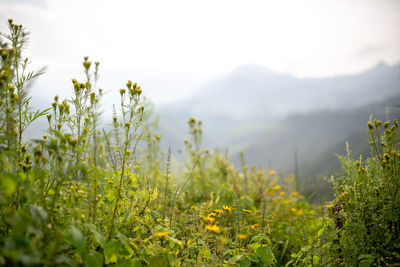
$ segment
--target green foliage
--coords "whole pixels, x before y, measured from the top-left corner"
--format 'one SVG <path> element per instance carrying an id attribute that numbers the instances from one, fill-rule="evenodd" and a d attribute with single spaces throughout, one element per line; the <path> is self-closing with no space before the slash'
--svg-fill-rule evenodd
<path id="1" fill-rule="evenodd" d="M 350 265 L 369 266 L 373 264 L 386 265 L 399 262 L 399 256 L 400 229 L 398 224 L 400 213 L 400 182 L 399 178 L 400 172 L 400 158 L 398 138 L 398 122 L 396 118 L 391 124 L 390 120 L 383 123 L 377 120 L 368 122 L 371 150 L 371 156 L 367 159 L 351 160 L 349 148 L 346 157 L 340 157 L 344 172 L 342 176 L 331 178 L 334 186 L 335 199 L 329 207 L 331 220 L 331 251 L 328 259 L 343 265 Z"/>

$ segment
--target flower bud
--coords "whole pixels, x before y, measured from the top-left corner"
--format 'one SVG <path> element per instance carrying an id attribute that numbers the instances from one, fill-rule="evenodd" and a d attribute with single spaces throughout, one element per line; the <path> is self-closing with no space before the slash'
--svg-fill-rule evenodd
<path id="1" fill-rule="evenodd" d="M 14 85 L 12 84 L 8 84 L 7 87 L 10 93 L 13 93 L 15 88 L 14 89 Z"/>

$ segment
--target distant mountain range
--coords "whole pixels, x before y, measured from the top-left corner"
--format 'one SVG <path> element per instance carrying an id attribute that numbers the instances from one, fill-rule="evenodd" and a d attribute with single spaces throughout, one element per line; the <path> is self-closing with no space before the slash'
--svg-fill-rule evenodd
<path id="1" fill-rule="evenodd" d="M 187 100 L 161 107 L 157 111 L 160 116 L 160 132 L 163 136 L 164 147 L 170 145 L 176 150 L 184 146 L 182 142 L 188 131 L 187 121 L 190 116 L 203 120 L 204 146 L 211 148 L 217 147 L 222 150 L 229 148 L 230 154 L 234 162 L 238 162 L 238 152 L 244 150 L 246 157 L 246 161 L 259 167 L 272 168 L 287 173 L 294 171 L 294 150 L 298 152 L 299 176 L 305 180 L 320 175 L 326 175 L 338 169 L 338 163 L 335 157 L 335 153 L 343 154 L 346 140 L 350 141 L 350 147 L 359 154 L 367 149 L 366 124 L 371 114 L 381 119 L 385 119 L 386 105 L 390 108 L 390 117 L 399 116 L 400 111 L 392 105 L 400 103 L 400 67 L 390 66 L 380 63 L 371 70 L 355 75 L 342 76 L 320 79 L 299 79 L 289 75 L 274 73 L 260 66 L 245 66 L 220 79 L 212 81 L 206 86 L 200 89 L 198 95 Z"/>

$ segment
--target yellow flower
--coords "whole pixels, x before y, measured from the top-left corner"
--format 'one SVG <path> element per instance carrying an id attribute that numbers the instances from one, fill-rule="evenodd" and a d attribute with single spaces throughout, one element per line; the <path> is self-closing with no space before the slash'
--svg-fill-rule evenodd
<path id="1" fill-rule="evenodd" d="M 253 229 L 259 226 L 258 224 L 255 224 L 248 226 L 250 229 Z"/>
<path id="2" fill-rule="evenodd" d="M 300 216 L 304 214 L 304 213 L 303 209 L 300 209 L 297 213 L 298 216 Z"/>
<path id="3" fill-rule="evenodd" d="M 277 191 L 281 189 L 280 185 L 276 185 L 273 189 Z"/>
<path id="4" fill-rule="evenodd" d="M 272 176 L 276 175 L 276 172 L 272 170 L 269 170 L 268 173 L 271 177 Z"/>
<path id="5" fill-rule="evenodd" d="M 288 199 L 285 201 L 285 205 L 286 203 L 287 205 L 291 203 L 291 201 L 292 200 Z"/>
<path id="6" fill-rule="evenodd" d="M 294 212 L 297 210 L 295 208 L 291 208 L 291 211 Z"/>
<path id="7" fill-rule="evenodd" d="M 208 231 L 219 233 L 220 231 L 220 227 L 216 225 L 207 225 L 206 228 Z"/>
<path id="8" fill-rule="evenodd" d="M 293 191 L 292 196 L 297 197 L 299 196 L 298 192 L 294 192 Z"/>
<path id="9" fill-rule="evenodd" d="M 240 240 L 244 240 L 248 238 L 248 236 L 244 234 L 239 234 L 237 235 Z"/>
<path id="10" fill-rule="evenodd" d="M 275 192 L 276 191 L 272 188 L 268 188 L 267 191 L 268 195 L 273 195 Z"/>
<path id="11" fill-rule="evenodd" d="M 280 194 L 280 196 L 284 196 L 285 194 L 285 192 L 281 191 Z"/>
<path id="12" fill-rule="evenodd" d="M 275 211 L 273 211 L 270 213 L 276 217 L 278 216 L 278 213 Z"/>
<path id="13" fill-rule="evenodd" d="M 233 208 L 225 205 L 224 204 L 223 209 L 227 211 L 231 211 Z"/>
<path id="14" fill-rule="evenodd" d="M 155 233 L 155 236 L 158 237 L 162 238 L 167 236 L 171 233 L 169 232 L 159 232 Z"/>
<path id="15" fill-rule="evenodd" d="M 210 223 L 214 221 L 216 219 L 214 218 L 209 216 L 205 217 L 202 216 L 202 218 L 206 221 Z"/>
<path id="16" fill-rule="evenodd" d="M 247 209 L 243 209 L 244 212 L 248 213 L 252 213 L 252 211 Z"/>
<path id="17" fill-rule="evenodd" d="M 215 217 L 217 214 L 213 212 L 212 212 L 208 214 L 208 217 Z"/>
<path id="18" fill-rule="evenodd" d="M 192 209 L 196 210 L 197 208 L 197 207 L 193 205 L 189 208 Z"/>
<path id="19" fill-rule="evenodd" d="M 84 194 L 86 192 L 80 189 L 77 191 L 79 194 Z"/>
<path id="20" fill-rule="evenodd" d="M 218 209 L 214 210 L 214 212 L 221 214 L 223 211 L 221 209 Z"/>

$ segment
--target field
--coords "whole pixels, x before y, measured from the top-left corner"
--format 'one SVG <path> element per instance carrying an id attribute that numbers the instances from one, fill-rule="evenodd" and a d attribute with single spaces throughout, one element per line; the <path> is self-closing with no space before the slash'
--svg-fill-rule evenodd
<path id="1" fill-rule="evenodd" d="M 140 85 L 131 81 L 118 85 L 121 101 L 115 105 L 112 118 L 102 117 L 101 101 L 104 93 L 97 84 L 99 73 L 99 62 L 91 62 L 87 56 L 82 63 L 86 80 L 71 79 L 71 98 L 63 100 L 55 96 L 54 101 L 47 110 L 37 110 L 30 105 L 29 86 L 42 73 L 30 71 L 22 52 L 25 46 L 26 33 L 23 27 L 9 20 L 9 33 L 4 33 L 1 40 L 0 97 L 0 264 L 10 266 L 268 266 L 399 266 L 400 258 L 400 158 L 397 120 L 383 122 L 372 118 L 366 125 L 370 136 L 371 153 L 368 158 L 359 158 L 348 149 L 347 154 L 340 157 L 342 173 L 326 178 L 331 184 L 335 199 L 321 205 L 311 204 L 298 191 L 297 181 L 295 175 L 283 176 L 274 170 L 258 169 L 247 165 L 244 153 L 241 166 L 234 166 L 225 154 L 202 146 L 202 121 L 188 117 L 188 127 L 192 138 L 184 141 L 183 162 L 178 164 L 172 157 L 171 150 L 164 152 L 160 149 L 161 136 L 154 133 Z M 41 140 L 27 140 L 24 133 L 28 126 L 38 118 L 47 118 L 48 124 Z M 99 121 L 107 122 L 109 130 L 104 130 Z"/>

